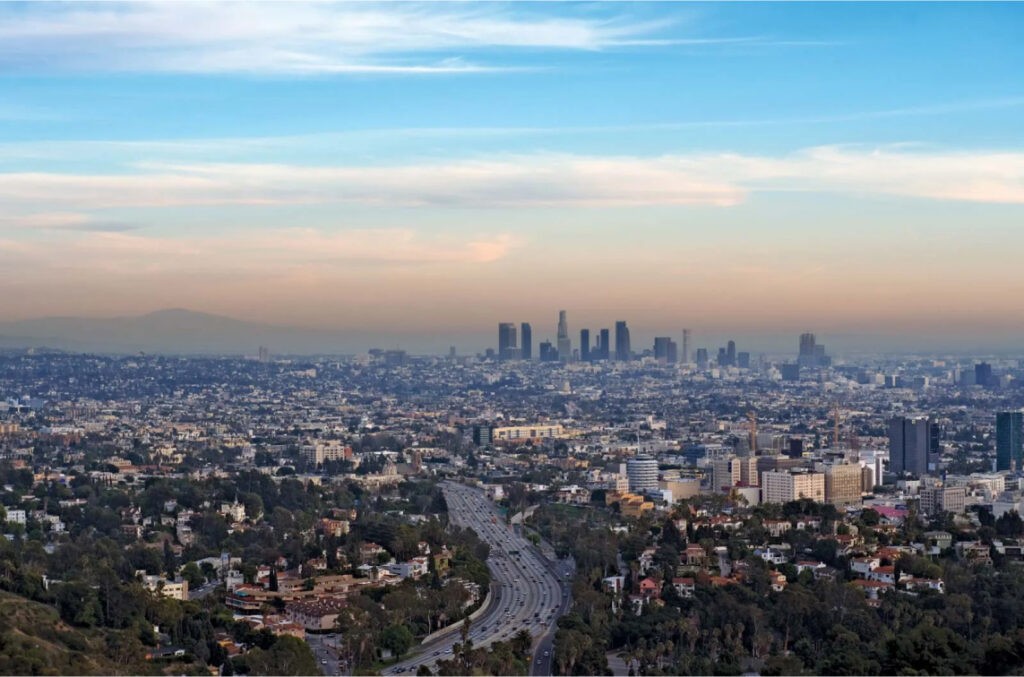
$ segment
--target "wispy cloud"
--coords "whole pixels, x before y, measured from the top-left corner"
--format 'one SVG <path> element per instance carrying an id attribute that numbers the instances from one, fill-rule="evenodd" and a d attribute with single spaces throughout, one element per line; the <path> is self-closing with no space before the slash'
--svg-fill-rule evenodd
<path id="1" fill-rule="evenodd" d="M 494 67 L 464 61 L 463 54 L 489 48 L 596 50 L 615 47 L 664 44 L 657 34 L 667 26 L 666 22 L 634 21 L 623 18 L 579 18 L 560 16 L 529 6 L 490 5 L 327 3 L 141 3 L 34 4 L 0 7 L 0 63 L 9 68 L 200 73 L 309 74 L 354 73 L 447 73 L 476 72 Z M 695 39 L 694 44 L 733 40 Z"/>
<path id="2" fill-rule="evenodd" d="M 496 208 L 561 207 L 625 207 L 703 205 L 728 207 L 744 201 L 749 193 L 763 191 L 838 192 L 854 194 L 880 194 L 932 199 L 1014 204 L 1024 203 L 1024 152 L 952 151 L 900 145 L 879 147 L 821 146 L 777 156 L 713 153 L 645 157 L 544 154 L 510 156 L 487 160 L 456 160 L 393 166 L 316 166 L 285 164 L 219 163 L 181 163 L 136 165 L 119 174 L 0 173 L 0 202 L 11 216 L 62 210 L 76 213 L 122 208 L 153 208 L 208 205 L 360 204 L 373 207 Z"/>

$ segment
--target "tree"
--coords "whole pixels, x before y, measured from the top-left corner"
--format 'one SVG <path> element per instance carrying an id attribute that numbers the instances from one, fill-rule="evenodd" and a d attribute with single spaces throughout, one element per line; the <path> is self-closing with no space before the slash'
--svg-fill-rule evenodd
<path id="1" fill-rule="evenodd" d="M 189 562 L 182 570 L 182 577 L 188 582 L 190 589 L 199 587 L 203 585 L 205 581 L 205 578 L 198 565 L 194 562 Z"/>
<path id="2" fill-rule="evenodd" d="M 251 674 L 260 675 L 314 675 L 320 672 L 314 656 L 308 644 L 294 637 L 285 635 L 278 637 L 269 649 L 256 648 L 245 655 L 244 662 Z"/>
<path id="3" fill-rule="evenodd" d="M 390 650 L 394 656 L 399 657 L 406 653 L 414 643 L 414 636 L 407 626 L 403 624 L 396 624 L 388 627 L 383 631 L 380 637 L 380 645 L 384 648 Z"/>

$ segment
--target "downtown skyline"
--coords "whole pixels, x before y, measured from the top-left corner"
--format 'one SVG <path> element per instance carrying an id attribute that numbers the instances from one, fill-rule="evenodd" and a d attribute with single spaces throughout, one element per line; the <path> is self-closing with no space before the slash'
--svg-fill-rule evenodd
<path id="1" fill-rule="evenodd" d="M 1017 5 L 387 4 L 76 4 L 0 5 L 0 131 L 0 316 L 9 321 L 51 316 L 116 317 L 180 307 L 256 322 L 366 335 L 416 351 L 452 344 L 478 349 L 493 344 L 493 327 L 506 318 L 532 322 L 535 343 L 555 338 L 556 309 L 570 309 L 569 337 L 627 318 L 637 346 L 695 327 L 694 347 L 729 338 L 783 348 L 808 327 L 846 351 L 861 337 L 863 349 L 1010 350 L 1024 329 L 1024 280 L 1018 271 L 1024 186 L 1024 89 L 1018 84 L 1024 50 L 1012 34 L 1024 11 Z"/>

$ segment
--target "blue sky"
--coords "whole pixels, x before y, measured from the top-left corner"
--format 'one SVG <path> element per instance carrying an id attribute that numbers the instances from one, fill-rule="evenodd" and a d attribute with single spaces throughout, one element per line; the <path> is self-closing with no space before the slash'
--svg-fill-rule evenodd
<path id="1" fill-rule="evenodd" d="M 968 3 L 492 3 L 218 4 L 192 3 L 0 3 L 0 265 L 0 311 L 17 318 L 48 314 L 129 314 L 174 305 L 268 321 L 398 332 L 411 317 L 423 327 L 467 332 L 504 320 L 548 317 L 559 307 L 577 308 L 583 322 L 628 312 L 643 333 L 700 325 L 710 331 L 918 332 L 942 327 L 1000 337 L 1023 329 L 1024 283 L 1015 272 L 1024 194 L 1024 5 Z M 613 289 L 607 279 L 623 260 L 637 262 Z M 465 305 L 488 308 L 467 318 Z"/>

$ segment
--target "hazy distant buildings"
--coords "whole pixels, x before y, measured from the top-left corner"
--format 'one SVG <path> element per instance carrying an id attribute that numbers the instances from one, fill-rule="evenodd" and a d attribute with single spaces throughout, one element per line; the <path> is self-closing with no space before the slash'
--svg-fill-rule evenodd
<path id="1" fill-rule="evenodd" d="M 659 363 L 666 364 L 675 364 L 677 361 L 677 352 L 678 348 L 676 343 L 669 337 L 656 337 L 654 344 L 654 357 Z"/>
<path id="2" fill-rule="evenodd" d="M 600 329 L 600 348 L 598 358 L 602 360 L 610 360 L 610 330 L 606 328 Z"/>
<path id="3" fill-rule="evenodd" d="M 618 361 L 631 361 L 632 355 L 629 330 L 626 321 L 617 321 L 615 325 L 615 359 Z"/>
<path id="4" fill-rule="evenodd" d="M 559 358 L 557 349 L 548 341 L 544 341 L 539 344 L 539 360 L 542 362 L 557 362 Z"/>
<path id="5" fill-rule="evenodd" d="M 940 428 L 927 418 L 893 417 L 889 422 L 889 436 L 890 470 L 898 475 L 907 474 L 918 476 L 926 474 L 937 466 L 940 452 Z"/>
<path id="6" fill-rule="evenodd" d="M 1022 433 L 1022 426 L 1024 426 L 1024 414 L 1020 411 L 1011 411 L 1007 412 L 998 412 L 996 416 L 996 471 L 1021 471 L 1024 467 L 1024 451 Z"/>
<path id="7" fill-rule="evenodd" d="M 993 374 L 992 366 L 984 361 L 975 365 L 975 384 L 984 387 L 991 387 L 996 385 Z"/>
<path id="8" fill-rule="evenodd" d="M 502 360 L 509 360 L 519 358 L 519 351 L 517 345 L 517 337 L 515 324 L 511 323 L 500 323 L 498 327 L 498 357 Z"/>
<path id="9" fill-rule="evenodd" d="M 729 366 L 736 366 L 736 346 L 735 341 L 729 340 L 727 344 L 726 354 L 727 364 Z"/>
<path id="10" fill-rule="evenodd" d="M 737 362 L 736 366 L 742 369 L 750 369 L 750 352 L 738 352 L 737 355 Z"/>
<path id="11" fill-rule="evenodd" d="M 590 340 L 590 334 L 589 329 L 581 329 L 580 334 L 580 344 L 579 351 L 580 361 L 587 362 L 591 361 Z"/>
<path id="12" fill-rule="evenodd" d="M 697 365 L 699 369 L 707 369 L 709 361 L 707 349 L 703 348 L 699 348 L 696 352 L 695 360 Z"/>
<path id="13" fill-rule="evenodd" d="M 520 327 L 520 339 L 521 343 L 520 350 L 520 357 L 524 360 L 533 360 L 532 339 L 532 328 L 529 323 L 523 322 Z"/>
<path id="14" fill-rule="evenodd" d="M 557 331 L 557 346 L 559 359 L 564 362 L 570 361 L 572 354 L 571 341 L 569 337 L 567 319 L 567 312 L 564 310 L 559 310 L 559 319 Z"/>
<path id="15" fill-rule="evenodd" d="M 681 360 L 683 364 L 688 364 L 690 359 L 690 351 L 689 353 L 691 333 L 689 329 L 683 329 L 682 334 L 682 351 Z"/>
<path id="16" fill-rule="evenodd" d="M 816 342 L 816 336 L 812 333 L 805 333 L 800 335 L 799 344 L 799 351 L 797 364 L 802 367 L 811 368 L 831 366 L 831 359 L 826 353 L 825 346 Z"/>
<path id="17" fill-rule="evenodd" d="M 258 361 L 262 363 L 266 363 L 270 361 L 270 353 L 269 349 L 265 346 L 259 346 L 258 351 Z"/>

